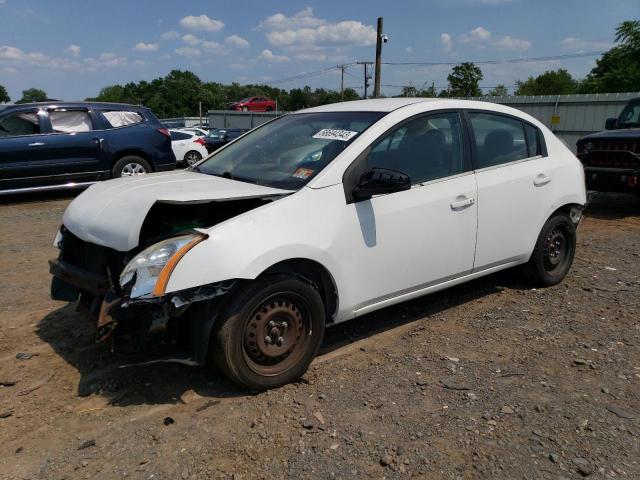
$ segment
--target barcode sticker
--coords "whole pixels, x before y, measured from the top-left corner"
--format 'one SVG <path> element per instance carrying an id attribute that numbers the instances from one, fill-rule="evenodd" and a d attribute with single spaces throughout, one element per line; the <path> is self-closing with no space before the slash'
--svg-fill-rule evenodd
<path id="1" fill-rule="evenodd" d="M 359 132 L 336 129 L 322 129 L 313 136 L 313 138 L 318 139 L 348 141 L 352 138 L 358 134 Z"/>

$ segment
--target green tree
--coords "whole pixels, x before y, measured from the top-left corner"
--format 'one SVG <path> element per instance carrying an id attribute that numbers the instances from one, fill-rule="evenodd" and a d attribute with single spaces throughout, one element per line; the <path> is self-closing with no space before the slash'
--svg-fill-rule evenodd
<path id="1" fill-rule="evenodd" d="M 560 69 L 553 71 L 547 71 L 535 78 L 531 76 L 526 81 L 516 81 L 517 87 L 515 95 L 548 95 L 571 94 L 576 92 L 578 83 L 566 69 Z"/>
<path id="2" fill-rule="evenodd" d="M 40 89 L 36 88 L 31 88 L 29 89 L 23 90 L 22 94 L 22 98 L 15 103 L 19 104 L 47 101 L 47 96 L 46 92 Z"/>
<path id="3" fill-rule="evenodd" d="M 5 103 L 10 101 L 11 100 L 6 89 L 3 85 L 0 85 L 0 103 Z"/>
<path id="4" fill-rule="evenodd" d="M 596 61 L 596 65 L 579 86 L 579 93 L 601 93 L 630 92 L 640 90 L 640 20 L 622 22 L 616 29 L 615 41 L 620 43 L 606 52 Z"/>
<path id="5" fill-rule="evenodd" d="M 499 84 L 487 93 L 490 96 L 507 96 L 508 94 L 507 86 L 506 88 L 503 84 Z"/>
<path id="6" fill-rule="evenodd" d="M 481 91 L 479 87 L 479 83 L 483 78 L 482 70 L 471 62 L 466 62 L 459 65 L 454 66 L 451 74 L 448 75 L 447 79 L 449 83 L 449 96 L 457 97 L 481 96 Z"/>

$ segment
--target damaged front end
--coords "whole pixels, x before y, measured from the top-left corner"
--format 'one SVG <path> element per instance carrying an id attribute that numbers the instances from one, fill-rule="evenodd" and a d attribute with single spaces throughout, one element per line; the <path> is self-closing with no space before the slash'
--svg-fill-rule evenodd
<path id="1" fill-rule="evenodd" d="M 208 237 L 197 232 L 167 238 L 139 252 L 120 252 L 83 241 L 63 226 L 56 239 L 56 244 L 60 249 L 59 258 L 49 262 L 52 275 L 51 295 L 53 299 L 78 303 L 79 308 L 85 311 L 96 324 L 96 342 L 112 339 L 114 349 L 122 351 L 146 351 L 149 338 L 161 338 L 184 348 L 189 357 L 199 363 L 204 363 L 206 347 L 203 340 L 208 337 L 214 319 L 190 314 L 194 304 L 206 301 L 211 301 L 228 293 L 236 283 L 235 279 L 169 293 L 165 292 L 169 277 L 177 262 L 192 248 Z"/>
<path id="2" fill-rule="evenodd" d="M 211 226 L 275 200 L 279 195 L 259 198 L 245 198 L 222 202 L 158 202 L 150 208 L 140 228 L 138 246 L 129 251 L 124 252 L 81 239 L 63 225 L 53 243 L 61 250 L 58 258 L 49 262 L 52 276 L 51 297 L 56 300 L 77 302 L 79 309 L 84 310 L 96 325 L 96 341 L 111 339 L 115 348 L 122 350 L 146 350 L 148 339 L 160 337 L 187 348 L 192 359 L 201 364 L 206 360 L 207 343 L 216 313 L 208 309 L 205 315 L 194 315 L 194 304 L 220 304 L 216 300 L 229 292 L 237 282 L 233 279 L 166 294 L 166 288 L 173 269 L 188 251 L 208 237 L 200 228 Z"/>

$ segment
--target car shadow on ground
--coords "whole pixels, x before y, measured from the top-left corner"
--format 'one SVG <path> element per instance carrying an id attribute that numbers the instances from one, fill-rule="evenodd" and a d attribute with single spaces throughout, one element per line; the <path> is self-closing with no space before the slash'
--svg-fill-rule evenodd
<path id="1" fill-rule="evenodd" d="M 84 188 L 80 189 L 58 190 L 40 192 L 24 193 L 6 194 L 0 195 L 0 205 L 14 205 L 36 203 L 59 200 L 71 200 L 77 196 L 85 190 Z"/>
<path id="2" fill-rule="evenodd" d="M 56 353 L 79 372 L 80 376 L 77 387 L 77 396 L 101 395 L 113 406 L 175 404 L 183 403 L 185 395 L 192 391 L 201 396 L 215 399 L 250 395 L 254 393 L 237 387 L 219 373 L 205 368 L 170 362 L 148 363 L 161 358 L 166 359 L 171 348 L 167 345 L 143 354 L 125 354 L 112 351 L 109 342 L 98 344 L 94 342 L 95 326 L 71 303 L 46 315 L 37 325 L 37 335 L 51 346 Z M 420 319 L 498 292 L 506 288 L 515 289 L 529 288 L 520 280 L 518 272 L 507 271 L 492 275 L 430 295 L 396 305 L 328 328 L 320 354 L 324 355 L 349 345 L 353 342 L 404 326 Z"/>
<path id="3" fill-rule="evenodd" d="M 589 199 L 589 203 L 585 211 L 585 216 L 599 219 L 612 220 L 620 219 L 630 217 L 640 216 L 640 197 L 632 194 L 624 194 L 597 192 L 590 192 Z"/>

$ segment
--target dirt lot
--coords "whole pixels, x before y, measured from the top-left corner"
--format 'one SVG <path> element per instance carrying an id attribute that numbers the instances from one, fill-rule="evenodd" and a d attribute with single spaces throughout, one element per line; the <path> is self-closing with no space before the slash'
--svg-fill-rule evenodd
<path id="1" fill-rule="evenodd" d="M 119 368 L 132 359 L 109 353 L 109 346 L 92 344 L 93 327 L 71 306 L 49 300 L 47 260 L 57 254 L 50 245 L 69 197 L 17 198 L 0 204 L 0 479 L 29 479 L 367 478 L 640 478 L 640 200 L 626 196 L 597 197 L 579 231 L 577 259 L 565 283 L 546 290 L 529 289 L 513 271 L 495 275 L 448 291 L 385 310 L 329 330 L 322 352 L 302 382 L 261 394 L 246 392 L 200 368 L 165 363 Z"/>

